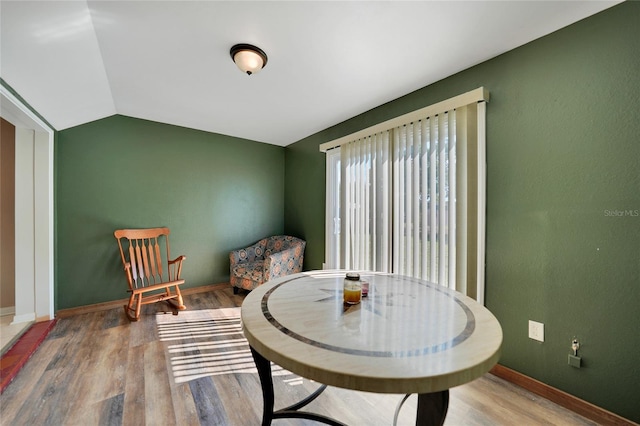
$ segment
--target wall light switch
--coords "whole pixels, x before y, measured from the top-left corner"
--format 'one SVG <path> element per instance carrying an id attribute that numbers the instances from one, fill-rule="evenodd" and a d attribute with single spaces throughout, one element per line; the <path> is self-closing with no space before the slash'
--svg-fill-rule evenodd
<path id="1" fill-rule="evenodd" d="M 529 330 L 528 337 L 534 340 L 541 341 L 539 342 L 544 342 L 544 324 L 535 321 L 529 320 Z"/>

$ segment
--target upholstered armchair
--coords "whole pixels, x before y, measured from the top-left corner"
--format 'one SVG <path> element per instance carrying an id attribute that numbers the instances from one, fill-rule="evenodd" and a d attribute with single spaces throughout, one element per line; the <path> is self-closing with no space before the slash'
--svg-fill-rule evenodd
<path id="1" fill-rule="evenodd" d="M 272 236 L 263 239 L 248 247 L 230 252 L 230 281 L 235 295 L 240 289 L 251 290 L 268 281 L 273 279 L 302 271 L 304 253 L 306 241 L 290 236 Z"/>

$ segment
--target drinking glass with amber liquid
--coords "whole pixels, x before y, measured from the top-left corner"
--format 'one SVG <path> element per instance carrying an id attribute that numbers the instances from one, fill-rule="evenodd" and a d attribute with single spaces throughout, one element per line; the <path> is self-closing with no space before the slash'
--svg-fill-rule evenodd
<path id="1" fill-rule="evenodd" d="M 344 303 L 351 304 L 356 304 L 360 303 L 362 295 L 362 285 L 359 274 L 351 272 L 346 274 L 344 281 L 343 288 L 343 295 Z"/>

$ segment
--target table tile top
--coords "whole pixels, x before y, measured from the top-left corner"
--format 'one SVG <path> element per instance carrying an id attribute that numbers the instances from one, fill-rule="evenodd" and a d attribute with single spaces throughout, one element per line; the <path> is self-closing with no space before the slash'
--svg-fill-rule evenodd
<path id="1" fill-rule="evenodd" d="M 362 279 L 370 283 L 368 296 L 358 305 L 343 305 L 342 290 L 345 271 L 311 271 L 271 281 L 252 291 L 246 298 L 242 307 L 243 330 L 250 344 L 266 358 L 299 375 L 329 385 L 366 391 L 392 393 L 422 393 L 443 390 L 473 380 L 488 371 L 498 361 L 502 337 L 500 324 L 486 308 L 462 294 L 423 280 L 381 273 L 361 272 Z"/>

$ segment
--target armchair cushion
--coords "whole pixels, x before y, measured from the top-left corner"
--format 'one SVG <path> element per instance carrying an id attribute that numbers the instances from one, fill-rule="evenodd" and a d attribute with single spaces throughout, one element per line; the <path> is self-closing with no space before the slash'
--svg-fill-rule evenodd
<path id="1" fill-rule="evenodd" d="M 230 282 L 236 294 L 239 288 L 250 290 L 272 279 L 302 271 L 304 251 L 306 245 L 306 241 L 290 236 L 273 236 L 261 240 L 249 247 L 230 252 Z"/>
<path id="2" fill-rule="evenodd" d="M 251 262 L 258 260 L 264 260 L 264 255 L 267 242 L 266 238 L 259 241 L 251 246 L 230 252 L 230 259 L 232 263 Z"/>

